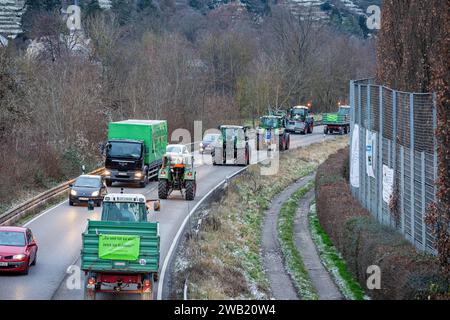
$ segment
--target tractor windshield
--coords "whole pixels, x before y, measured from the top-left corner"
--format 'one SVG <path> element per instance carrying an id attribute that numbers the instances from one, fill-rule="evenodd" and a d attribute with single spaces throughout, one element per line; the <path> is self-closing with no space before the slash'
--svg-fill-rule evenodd
<path id="1" fill-rule="evenodd" d="M 261 120 L 261 126 L 265 128 L 276 128 L 280 126 L 278 118 L 270 117 L 262 117 Z"/>
<path id="2" fill-rule="evenodd" d="M 299 119 L 304 120 L 306 115 L 305 109 L 301 108 L 295 108 L 291 110 L 290 114 L 291 118 L 295 119 Z"/>
<path id="3" fill-rule="evenodd" d="M 102 219 L 104 221 L 121 221 L 134 222 L 145 221 L 146 217 L 146 208 L 144 203 L 124 202 L 103 202 Z"/>

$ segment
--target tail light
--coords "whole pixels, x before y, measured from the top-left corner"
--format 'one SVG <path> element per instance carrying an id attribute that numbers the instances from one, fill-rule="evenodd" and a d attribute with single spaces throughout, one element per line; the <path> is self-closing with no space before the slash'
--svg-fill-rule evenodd
<path id="1" fill-rule="evenodd" d="M 150 292 L 151 290 L 151 284 L 150 280 L 146 279 L 145 281 L 144 279 L 143 286 L 143 291 L 146 292 Z"/>
<path id="2" fill-rule="evenodd" d="M 192 175 L 191 171 L 190 173 L 189 171 L 187 174 L 188 177 L 191 177 Z"/>

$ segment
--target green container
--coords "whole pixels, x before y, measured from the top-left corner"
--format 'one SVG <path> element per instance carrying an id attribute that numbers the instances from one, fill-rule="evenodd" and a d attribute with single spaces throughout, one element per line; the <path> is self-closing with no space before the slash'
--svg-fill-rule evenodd
<path id="1" fill-rule="evenodd" d="M 81 268 L 84 271 L 109 272 L 132 273 L 148 273 L 157 272 L 159 268 L 160 240 L 158 223 L 142 222 L 90 221 L 89 219 L 86 230 L 82 235 Z M 104 258 L 115 254 L 108 253 L 105 255 L 104 243 L 100 243 L 101 237 L 106 238 L 114 238 L 108 240 L 107 244 L 113 244 L 117 246 L 111 252 L 120 252 L 123 258 Z M 119 241 L 112 236 L 126 236 L 129 238 L 137 238 L 138 245 L 134 240 L 130 246 L 130 241 L 124 243 L 130 247 L 122 247 Z M 133 260 L 128 256 L 124 255 L 124 252 L 134 255 L 137 248 L 138 250 L 137 258 Z"/>
<path id="2" fill-rule="evenodd" d="M 324 113 L 322 117 L 322 124 L 325 125 L 342 125 L 349 124 L 349 116 L 344 114 L 336 113 Z"/>
<path id="3" fill-rule="evenodd" d="M 149 152 L 145 156 L 145 164 L 148 165 L 156 161 L 161 160 L 165 152 L 167 144 L 167 122 L 164 120 L 126 120 L 122 121 L 109 123 L 108 130 L 108 140 L 113 140 L 118 139 L 143 141 Z"/>

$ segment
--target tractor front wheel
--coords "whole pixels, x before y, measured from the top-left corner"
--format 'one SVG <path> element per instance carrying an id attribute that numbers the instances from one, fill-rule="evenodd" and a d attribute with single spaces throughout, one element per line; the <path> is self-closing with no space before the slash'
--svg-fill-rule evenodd
<path id="1" fill-rule="evenodd" d="M 159 199 L 167 199 L 168 193 L 168 181 L 165 179 L 160 179 L 158 183 L 158 195 Z"/>
<path id="2" fill-rule="evenodd" d="M 186 180 L 186 190 L 185 192 L 186 196 L 186 200 L 190 201 L 194 200 L 195 196 L 196 188 L 196 182 L 192 180 L 188 180 L 187 182 Z"/>

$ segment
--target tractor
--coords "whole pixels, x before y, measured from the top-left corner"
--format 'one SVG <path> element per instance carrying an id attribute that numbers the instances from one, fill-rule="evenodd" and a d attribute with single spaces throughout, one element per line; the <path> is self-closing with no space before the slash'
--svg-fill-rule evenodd
<path id="1" fill-rule="evenodd" d="M 285 129 L 286 119 L 284 115 L 280 114 L 281 115 L 265 115 L 260 118 L 260 125 L 256 129 L 256 150 L 265 149 L 271 151 L 275 151 L 277 148 L 279 152 L 280 151 L 288 150 L 290 147 L 290 136 Z"/>
<path id="2" fill-rule="evenodd" d="M 250 128 L 246 126 L 228 125 L 219 125 L 220 134 L 219 138 L 215 142 L 212 151 L 212 155 L 213 165 L 225 165 L 229 164 L 234 165 L 248 165 L 250 162 L 250 148 L 248 140 L 247 131 Z"/>
<path id="3" fill-rule="evenodd" d="M 166 154 L 163 158 L 162 165 L 158 173 L 158 195 L 160 199 L 166 199 L 171 194 L 173 190 L 179 190 L 181 194 L 185 196 L 185 199 L 189 201 L 194 200 L 196 191 L 196 173 L 194 167 L 194 158 L 192 155 L 178 154 Z"/>
<path id="4" fill-rule="evenodd" d="M 289 109 L 286 130 L 294 133 L 309 134 L 313 134 L 314 122 L 314 118 L 310 114 L 309 107 L 305 106 L 296 106 Z"/>

